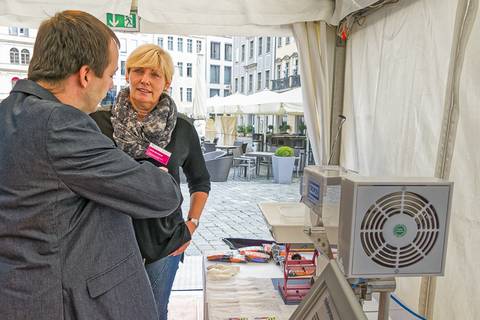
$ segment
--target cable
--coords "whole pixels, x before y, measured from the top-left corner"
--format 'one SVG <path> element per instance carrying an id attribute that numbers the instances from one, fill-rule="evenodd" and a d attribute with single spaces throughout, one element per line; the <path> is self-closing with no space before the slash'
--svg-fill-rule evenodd
<path id="1" fill-rule="evenodd" d="M 427 318 L 420 315 L 415 312 L 408 307 L 404 304 L 396 297 L 392 294 L 390 296 L 393 301 L 394 301 L 401 307 L 406 311 L 418 319 L 423 320 L 427 320 Z"/>

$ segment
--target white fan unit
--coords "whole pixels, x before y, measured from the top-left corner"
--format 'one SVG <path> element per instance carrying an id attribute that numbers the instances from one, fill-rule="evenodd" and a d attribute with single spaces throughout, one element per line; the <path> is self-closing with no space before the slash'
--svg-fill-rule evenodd
<path id="1" fill-rule="evenodd" d="M 312 226 L 316 226 L 320 223 L 330 226 L 338 227 L 338 222 L 341 188 L 341 177 L 348 172 L 340 166 L 305 166 L 301 193 L 302 195 L 302 200 L 311 210 L 310 221 Z"/>
<path id="2" fill-rule="evenodd" d="M 346 176 L 342 181 L 339 234 L 339 258 L 347 277 L 362 277 L 366 278 L 377 277 L 434 275 L 443 275 L 445 258 L 453 183 L 435 178 L 381 178 L 354 176 Z"/>

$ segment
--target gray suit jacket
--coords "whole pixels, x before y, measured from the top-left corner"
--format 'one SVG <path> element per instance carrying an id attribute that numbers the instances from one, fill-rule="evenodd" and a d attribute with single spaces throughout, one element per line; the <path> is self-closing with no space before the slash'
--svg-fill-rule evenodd
<path id="1" fill-rule="evenodd" d="M 157 317 L 153 296 L 134 235 L 131 218 L 156 218 L 166 216 L 177 209 L 181 201 L 181 192 L 171 176 L 149 163 L 138 163 L 114 146 L 111 140 L 102 134 L 93 120 L 85 113 L 61 103 L 48 91 L 31 81 L 23 80 L 17 83 L 10 96 L 0 104 L 0 320 L 33 319 L 37 320 L 76 319 L 153 319 Z"/>

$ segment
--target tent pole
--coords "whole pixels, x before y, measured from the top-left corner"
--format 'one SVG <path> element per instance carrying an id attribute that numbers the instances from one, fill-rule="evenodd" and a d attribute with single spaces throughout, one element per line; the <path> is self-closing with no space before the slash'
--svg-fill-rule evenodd
<path id="1" fill-rule="evenodd" d="M 341 131 L 338 135 L 336 143 L 335 142 L 337 134 L 337 124 L 338 116 L 342 114 L 343 110 L 343 100 L 344 94 L 345 74 L 346 52 L 346 42 L 336 35 L 336 43 L 334 55 L 334 63 L 332 95 L 332 103 L 330 117 L 330 149 L 333 155 L 330 155 L 331 161 L 329 164 L 334 164 L 338 165 L 340 160 L 341 140 Z M 332 145 L 334 148 L 332 151 Z"/>
<path id="2" fill-rule="evenodd" d="M 449 180 L 455 144 L 455 140 L 459 117 L 459 86 L 464 60 L 465 49 L 473 27 L 479 4 L 477 0 L 462 0 L 458 2 L 451 56 L 446 89 L 445 103 L 436 164 L 435 173 L 436 177 Z M 436 287 L 436 277 L 423 277 L 421 283 L 419 299 L 419 312 L 427 317 L 429 320 L 434 319 L 434 311 Z"/>

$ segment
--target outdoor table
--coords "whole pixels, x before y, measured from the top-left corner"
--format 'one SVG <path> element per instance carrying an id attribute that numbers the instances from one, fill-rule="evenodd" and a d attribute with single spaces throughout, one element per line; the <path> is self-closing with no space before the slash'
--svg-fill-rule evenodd
<path id="1" fill-rule="evenodd" d="M 260 164 L 260 158 L 266 158 L 269 163 L 269 166 L 267 170 L 267 179 L 269 178 L 270 174 L 269 175 L 270 171 L 271 163 L 272 163 L 271 159 L 274 154 L 273 152 L 266 152 L 260 151 L 257 151 L 253 152 L 249 152 L 245 153 L 245 156 L 252 156 L 257 157 L 257 162 L 256 160 L 257 166 L 256 171 L 257 175 L 259 174 Z"/>
<path id="2" fill-rule="evenodd" d="M 225 150 L 227 153 L 227 155 L 229 155 L 233 154 L 233 150 L 239 148 L 239 146 L 227 145 L 217 145 L 216 148 L 221 150 Z"/>
<path id="3" fill-rule="evenodd" d="M 217 265 L 239 266 L 240 272 L 233 277 L 221 279 L 211 279 L 206 273 L 204 295 L 205 303 L 205 312 L 204 319 L 208 320 L 217 319 L 239 319 L 243 317 L 250 319 L 266 319 L 270 316 L 275 316 L 275 319 L 282 320 L 288 319 L 297 307 L 297 305 L 285 305 L 279 292 L 272 280 L 273 278 L 277 284 L 279 279 L 283 279 L 283 275 L 282 268 L 271 261 L 267 263 L 250 263 L 240 264 L 210 261 L 206 260 L 205 267 Z"/>

